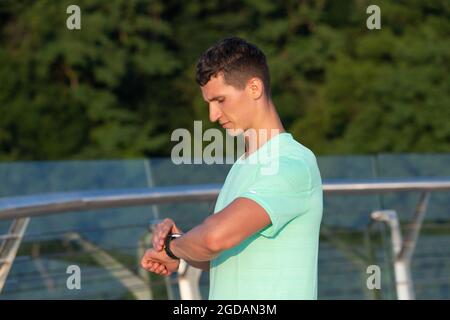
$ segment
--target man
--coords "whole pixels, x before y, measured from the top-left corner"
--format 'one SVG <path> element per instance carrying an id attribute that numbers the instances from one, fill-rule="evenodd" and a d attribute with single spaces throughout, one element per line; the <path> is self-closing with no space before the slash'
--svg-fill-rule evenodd
<path id="1" fill-rule="evenodd" d="M 197 78 L 204 100 L 208 103 L 210 120 L 221 124 L 231 135 L 244 134 L 246 147 L 245 154 L 232 166 L 217 200 L 214 213 L 201 224 L 175 239 L 167 235 L 181 232 L 172 220 L 166 219 L 157 226 L 152 239 L 153 248 L 147 251 L 141 262 L 143 269 L 163 275 L 168 275 L 177 270 L 181 258 L 193 266 L 210 272 L 210 284 L 209 299 L 317 299 L 317 269 L 319 232 L 322 215 L 322 183 L 315 156 L 311 151 L 296 141 L 284 129 L 271 98 L 269 71 L 264 54 L 254 45 L 239 38 L 234 37 L 225 39 L 206 51 L 201 57 L 197 66 Z M 270 164 L 273 170 L 264 171 Z"/>

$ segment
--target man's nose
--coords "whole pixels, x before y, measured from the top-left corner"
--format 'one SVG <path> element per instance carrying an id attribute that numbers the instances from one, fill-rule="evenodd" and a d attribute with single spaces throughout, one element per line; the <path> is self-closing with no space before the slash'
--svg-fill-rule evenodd
<path id="1" fill-rule="evenodd" d="M 215 122 L 219 119 L 221 115 L 221 111 L 219 107 L 215 105 L 213 104 L 215 103 L 210 103 L 209 108 L 209 114 L 210 120 L 211 122 Z"/>

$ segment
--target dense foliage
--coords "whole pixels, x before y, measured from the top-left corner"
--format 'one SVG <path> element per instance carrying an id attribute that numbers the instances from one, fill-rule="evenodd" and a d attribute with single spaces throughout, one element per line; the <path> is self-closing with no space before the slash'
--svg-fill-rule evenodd
<path id="1" fill-rule="evenodd" d="M 0 0 L 0 160 L 15 160 L 113 158 L 169 155 L 172 145 L 170 135 L 173 130 L 181 127 L 192 129 L 194 120 L 204 120 L 204 127 L 209 126 L 207 109 L 194 78 L 195 65 L 200 54 L 215 42 L 228 35 L 242 36 L 261 47 L 268 57 L 272 78 L 273 99 L 288 130 L 301 142 L 318 154 L 374 153 L 383 152 L 450 152 L 450 6 L 448 0 L 404 0 L 392 1 L 334 0 L 296 1 L 248 0 L 243 1 L 101 0 L 56 1 L 52 0 Z M 68 30 L 66 26 L 66 7 L 76 3 L 81 9 L 81 30 Z M 366 7 L 376 3 L 381 9 L 381 30 L 368 30 L 366 26 Z"/>

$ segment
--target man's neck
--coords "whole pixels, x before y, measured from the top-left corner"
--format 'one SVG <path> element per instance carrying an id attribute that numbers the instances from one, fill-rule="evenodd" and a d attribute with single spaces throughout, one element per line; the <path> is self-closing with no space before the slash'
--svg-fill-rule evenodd
<path id="1" fill-rule="evenodd" d="M 257 150 L 268 141 L 277 135 L 281 133 L 285 132 L 284 128 L 273 104 L 271 102 L 265 110 L 265 112 L 255 119 L 253 126 L 244 132 L 245 146 L 245 150 L 246 150 L 244 158 L 246 158 Z"/>

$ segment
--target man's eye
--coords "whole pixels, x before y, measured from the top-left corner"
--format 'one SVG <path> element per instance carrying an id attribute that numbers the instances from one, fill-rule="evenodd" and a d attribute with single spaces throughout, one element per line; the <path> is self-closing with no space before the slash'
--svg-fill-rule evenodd
<path id="1" fill-rule="evenodd" d="M 225 101 L 223 100 L 218 100 L 219 103 L 223 103 Z"/>

